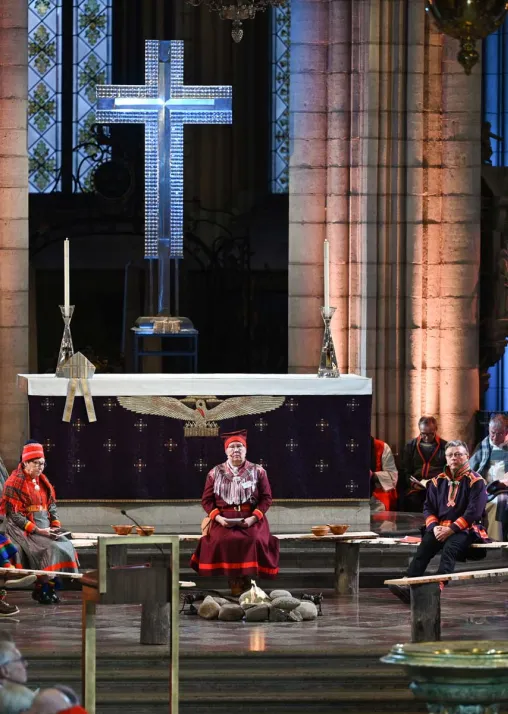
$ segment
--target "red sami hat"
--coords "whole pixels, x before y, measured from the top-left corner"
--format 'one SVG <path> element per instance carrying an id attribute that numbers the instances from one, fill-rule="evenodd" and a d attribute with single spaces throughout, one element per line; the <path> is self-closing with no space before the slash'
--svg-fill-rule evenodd
<path id="1" fill-rule="evenodd" d="M 247 430 L 242 430 L 234 432 L 220 434 L 224 442 L 224 448 L 227 449 L 230 444 L 236 442 L 241 442 L 246 449 L 247 447 Z"/>
<path id="2" fill-rule="evenodd" d="M 44 458 L 44 453 L 43 446 L 38 443 L 30 443 L 23 446 L 22 457 L 22 462 L 26 462 L 35 459 L 40 458 Z"/>

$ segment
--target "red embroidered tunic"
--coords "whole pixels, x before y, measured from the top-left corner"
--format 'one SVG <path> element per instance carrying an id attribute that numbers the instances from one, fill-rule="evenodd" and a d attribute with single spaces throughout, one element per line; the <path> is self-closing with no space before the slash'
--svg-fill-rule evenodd
<path id="1" fill-rule="evenodd" d="M 223 574 L 233 578 L 246 575 L 274 578 L 278 573 L 279 551 L 279 540 L 270 534 L 269 526 L 265 515 L 273 501 L 266 471 L 260 466 L 247 461 L 237 470 L 232 469 L 228 463 L 220 464 L 210 471 L 207 477 L 202 498 L 203 508 L 212 521 L 209 533 L 202 537 L 194 554 L 191 559 L 191 567 L 201 575 Z M 259 519 L 251 528 L 239 527 L 225 528 L 214 520 L 219 514 L 227 518 L 247 518 L 253 514 Z"/>

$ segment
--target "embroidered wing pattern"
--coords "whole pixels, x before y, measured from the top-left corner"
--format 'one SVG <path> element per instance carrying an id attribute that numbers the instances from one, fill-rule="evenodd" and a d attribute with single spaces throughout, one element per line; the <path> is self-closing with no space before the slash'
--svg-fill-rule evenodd
<path id="1" fill-rule="evenodd" d="M 277 396 L 244 396 L 228 398 L 213 408 L 207 409 L 205 400 L 196 396 L 196 409 L 191 408 L 174 397 L 156 396 L 137 396 L 133 397 L 119 396 L 117 400 L 121 406 L 128 410 L 136 413 L 153 415 L 182 420 L 188 422 L 205 423 L 209 421 L 217 421 L 247 415 L 260 414 L 275 410 L 284 404 L 285 397 Z"/>

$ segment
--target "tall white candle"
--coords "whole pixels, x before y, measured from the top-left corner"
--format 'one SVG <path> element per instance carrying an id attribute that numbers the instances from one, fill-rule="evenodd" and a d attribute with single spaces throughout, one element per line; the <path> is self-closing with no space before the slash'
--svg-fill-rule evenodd
<path id="1" fill-rule="evenodd" d="M 65 315 L 68 316 L 69 315 L 70 301 L 70 284 L 69 261 L 69 241 L 67 237 L 64 242 L 64 305 Z"/>
<path id="2" fill-rule="evenodd" d="M 326 312 L 328 312 L 330 307 L 329 280 L 329 241 L 325 239 L 324 244 L 324 307 Z"/>

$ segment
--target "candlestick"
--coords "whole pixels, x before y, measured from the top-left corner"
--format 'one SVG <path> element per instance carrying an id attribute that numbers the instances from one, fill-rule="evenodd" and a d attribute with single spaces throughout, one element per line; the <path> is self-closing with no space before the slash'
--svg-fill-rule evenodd
<path id="1" fill-rule="evenodd" d="M 70 284 L 69 261 L 69 241 L 67 237 L 64 242 L 64 312 L 65 316 L 69 316 L 70 302 Z"/>
<path id="2" fill-rule="evenodd" d="M 323 340 L 318 371 L 318 377 L 332 378 L 336 378 L 340 377 L 330 325 L 331 321 L 336 309 L 335 307 L 331 307 L 325 308 L 323 305 L 321 312 L 325 327 L 323 336 Z"/>
<path id="3" fill-rule="evenodd" d="M 64 323 L 64 330 L 58 357 L 56 371 L 56 376 L 62 376 L 62 368 L 68 359 L 73 356 L 74 352 L 70 327 L 70 323 L 72 318 L 75 306 L 65 306 L 59 305 Z"/>
<path id="4" fill-rule="evenodd" d="M 324 244 L 324 309 L 327 315 L 330 308 L 329 279 L 329 241 L 325 239 Z"/>

